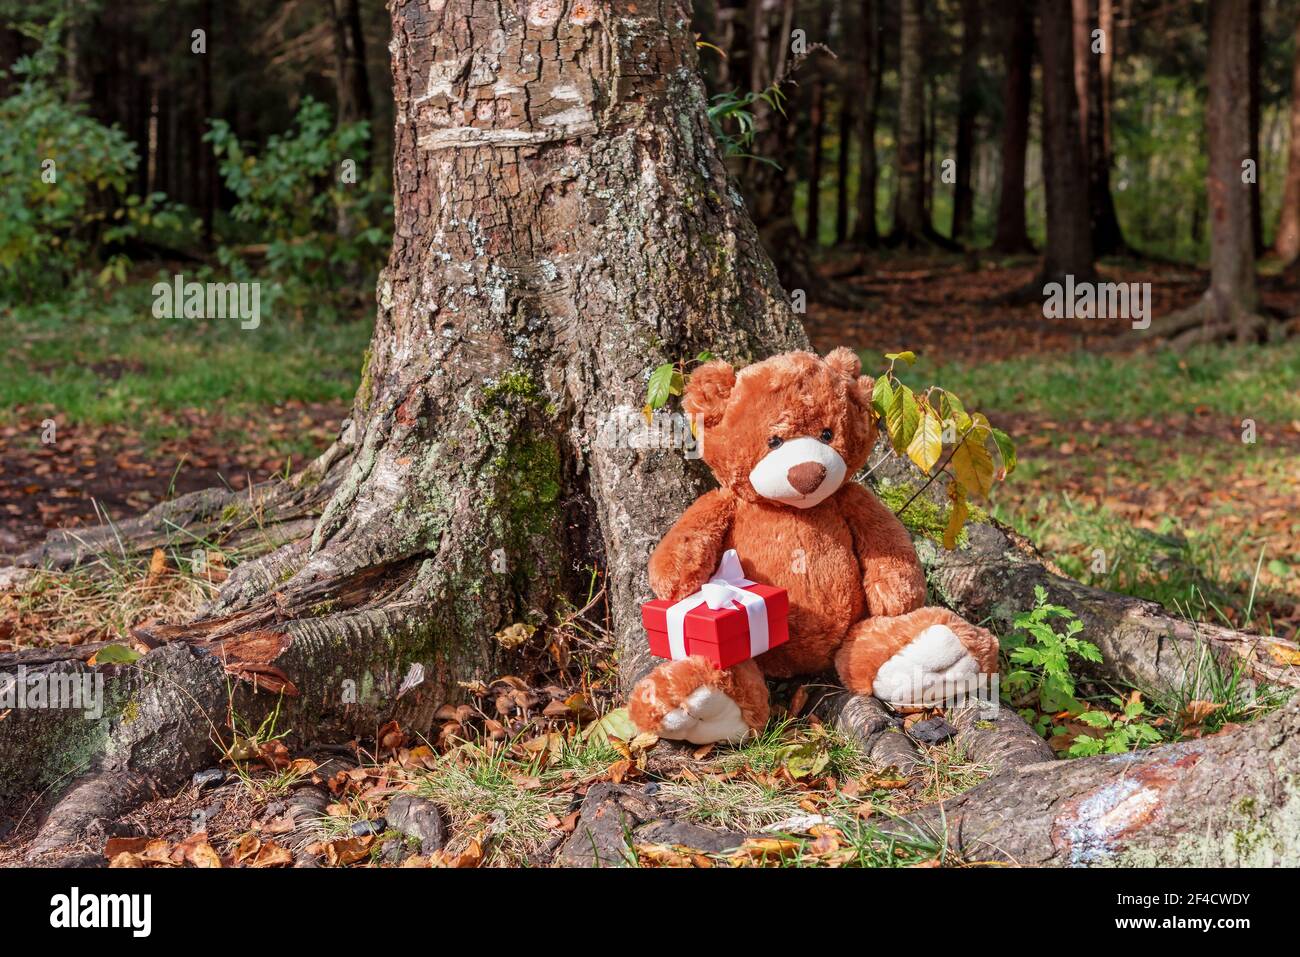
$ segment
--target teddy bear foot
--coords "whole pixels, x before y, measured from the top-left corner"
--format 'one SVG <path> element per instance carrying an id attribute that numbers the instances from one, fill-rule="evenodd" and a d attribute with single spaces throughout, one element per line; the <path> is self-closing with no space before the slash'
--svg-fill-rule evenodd
<path id="1" fill-rule="evenodd" d="M 979 663 L 947 625 L 937 624 L 924 629 L 915 639 L 882 665 L 873 684 L 874 695 L 894 707 L 920 706 L 937 694 L 942 696 L 947 689 L 965 686 L 979 673 Z"/>
<path id="2" fill-rule="evenodd" d="M 835 662 L 840 676 L 850 690 L 874 696 L 896 708 L 906 709 L 931 707 L 982 694 L 981 680 L 997 673 L 997 639 L 990 633 L 943 608 L 922 608 L 900 616 L 871 618 L 853 627 Z"/>
<path id="3" fill-rule="evenodd" d="M 665 662 L 638 683 L 629 702 L 629 713 L 639 730 L 672 740 L 680 740 L 700 745 L 723 742 L 736 743 L 743 741 L 767 721 L 767 686 L 751 660 L 731 669 L 718 671 L 704 658 L 692 657 L 682 660 Z"/>

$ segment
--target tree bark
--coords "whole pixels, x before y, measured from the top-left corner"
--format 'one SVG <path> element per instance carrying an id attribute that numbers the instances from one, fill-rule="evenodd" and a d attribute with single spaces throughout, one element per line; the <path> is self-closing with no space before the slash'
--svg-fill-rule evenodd
<path id="1" fill-rule="evenodd" d="M 863 0 L 862 94 L 859 138 L 861 143 L 857 211 L 853 235 L 854 243 L 873 248 L 879 244 L 876 208 L 878 173 L 875 139 L 881 75 L 882 41 L 878 0 Z"/>
<path id="2" fill-rule="evenodd" d="M 1291 263 L 1300 259 L 1300 17 L 1298 17 L 1293 42 L 1292 88 L 1289 115 L 1289 145 L 1282 204 L 1273 247 L 1274 254 L 1285 263 Z"/>
<path id="3" fill-rule="evenodd" d="M 956 167 L 952 236 L 954 240 L 968 239 L 972 225 L 974 197 L 971 182 L 971 169 L 974 147 L 978 95 L 976 88 L 979 78 L 979 60 L 983 15 L 978 0 L 962 0 L 962 49 L 959 76 L 959 102 L 955 155 Z"/>
<path id="4" fill-rule="evenodd" d="M 1064 281 L 1065 276 L 1072 275 L 1076 281 L 1092 280 L 1094 273 L 1087 190 L 1079 187 L 1088 181 L 1078 123 L 1079 107 L 1074 78 L 1071 5 L 1069 0 L 1040 0 L 1043 104 L 1043 175 L 1047 198 L 1047 246 L 1039 278 L 1033 285 Z"/>
<path id="5" fill-rule="evenodd" d="M 1033 251 L 1027 232 L 1025 208 L 1025 171 L 1032 89 L 1032 73 L 1034 38 L 1034 12 L 1029 0 L 1013 0 L 1007 11 L 1007 44 L 1005 49 L 1004 118 L 1001 139 L 1002 160 L 998 212 L 993 249 L 998 252 L 1013 254 Z"/>

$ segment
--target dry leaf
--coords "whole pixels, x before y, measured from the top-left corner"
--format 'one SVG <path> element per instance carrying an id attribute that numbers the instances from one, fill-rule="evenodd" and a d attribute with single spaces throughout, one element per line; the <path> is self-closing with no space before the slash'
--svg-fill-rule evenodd
<path id="1" fill-rule="evenodd" d="M 155 548 L 150 559 L 145 584 L 150 586 L 155 584 L 167 574 L 168 568 L 165 552 L 162 548 Z"/>
<path id="2" fill-rule="evenodd" d="M 369 856 L 370 848 L 374 841 L 374 835 L 348 838 L 331 842 L 325 845 L 325 855 L 331 866 L 346 866 L 362 860 Z"/>

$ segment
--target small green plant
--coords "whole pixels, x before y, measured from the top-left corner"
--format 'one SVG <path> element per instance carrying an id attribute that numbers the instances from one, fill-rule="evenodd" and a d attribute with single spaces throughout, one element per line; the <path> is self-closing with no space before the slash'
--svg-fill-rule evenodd
<path id="1" fill-rule="evenodd" d="M 37 50 L 6 68 L 14 93 L 0 101 L 0 293 L 19 293 L 28 300 L 60 291 L 79 267 L 91 260 L 98 266 L 97 284 L 123 283 L 130 262 L 121 251 L 122 243 L 146 229 L 179 232 L 186 230 L 177 208 L 166 203 L 163 194 L 135 195 L 130 188 L 140 160 L 135 145 L 123 130 L 99 123 L 83 105 L 72 101 L 62 63 L 66 52 L 60 36 L 64 18 L 56 17 L 47 25 L 21 24 L 22 31 L 39 43 Z"/>
<path id="2" fill-rule="evenodd" d="M 947 472 L 950 479 L 947 489 L 950 507 L 942 544 L 949 550 L 956 549 L 958 537 L 970 512 L 970 498 L 987 499 L 995 481 L 1005 480 L 1017 465 L 1015 446 L 1007 433 L 992 426 L 982 412 L 968 413 L 959 397 L 950 390 L 934 385 L 918 392 L 901 382 L 895 373 L 897 363 L 914 364 L 917 356 L 911 351 L 885 354 L 889 364 L 885 372 L 876 378 L 872 396 L 873 408 L 897 455 L 906 455 L 928 478 L 898 513 L 903 513 L 938 476 Z"/>
<path id="3" fill-rule="evenodd" d="M 1116 754 L 1125 753 L 1145 746 L 1159 743 L 1162 739 L 1160 732 L 1148 721 L 1147 709 L 1139 693 L 1135 692 L 1126 699 L 1111 695 L 1109 699 L 1119 710 L 1116 714 L 1101 709 L 1085 711 L 1077 716 L 1078 721 L 1103 732 L 1102 736 L 1080 735 L 1072 742 L 1067 752 L 1069 757 L 1083 757 L 1105 753 Z"/>
<path id="4" fill-rule="evenodd" d="M 224 183 L 238 199 L 230 214 L 252 245 L 223 245 L 218 252 L 222 265 L 239 276 L 249 273 L 244 258 L 255 250 L 263 253 L 276 285 L 270 296 L 284 296 L 290 304 L 301 306 L 318 300 L 320 291 L 335 291 L 347 283 L 349 271 L 376 274 L 390 244 L 391 198 L 376 174 L 358 180 L 369 153 L 371 135 L 365 122 L 336 126 L 328 106 L 306 96 L 295 117 L 292 128 L 284 134 L 270 136 L 259 154 L 250 153 L 226 121 L 214 118 L 204 139 L 212 145 Z"/>
<path id="5" fill-rule="evenodd" d="M 1038 709 L 1023 709 L 1020 714 L 1043 734 L 1051 725 L 1051 714 L 1062 711 L 1077 714 L 1084 711 L 1084 705 L 1075 698 L 1075 679 L 1071 670 L 1071 656 L 1091 662 L 1101 662 L 1101 653 L 1095 645 L 1078 637 L 1084 625 L 1070 609 L 1048 602 L 1046 590 L 1041 586 L 1035 586 L 1035 607 L 1015 616 L 1013 632 L 1002 640 L 1011 663 L 1023 666 L 1008 673 L 1002 683 L 1003 695 L 1015 701 L 1027 694 L 1036 696 Z M 1065 625 L 1063 633 L 1057 633 L 1051 619 L 1061 619 Z"/>
<path id="6" fill-rule="evenodd" d="M 707 362 L 714 358 L 711 352 L 701 351 L 694 360 L 663 363 L 653 370 L 647 384 L 646 404 L 643 410 L 648 419 L 651 414 L 666 405 L 671 396 L 682 396 L 691 366 Z"/>
<path id="7" fill-rule="evenodd" d="M 754 108 L 757 103 L 765 103 L 776 113 L 785 118 L 784 102 L 786 98 L 777 82 L 760 91 L 749 91 L 742 95 L 738 90 L 716 94 L 707 109 L 707 115 L 715 137 L 721 148 L 724 156 L 753 159 L 780 169 L 779 164 L 767 157 L 758 156 L 750 152 L 756 133 Z"/>

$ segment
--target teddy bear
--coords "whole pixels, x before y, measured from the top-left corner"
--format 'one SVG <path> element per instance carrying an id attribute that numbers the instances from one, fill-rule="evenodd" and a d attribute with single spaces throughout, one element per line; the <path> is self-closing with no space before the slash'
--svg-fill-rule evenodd
<path id="1" fill-rule="evenodd" d="M 838 347 L 823 358 L 803 350 L 775 356 L 735 371 L 726 361 L 708 361 L 690 375 L 682 405 L 704 429 L 702 456 L 721 486 L 697 498 L 660 542 L 649 560 L 650 587 L 658 598 L 676 602 L 695 593 L 709 580 L 727 549 L 738 552 L 746 579 L 788 590 L 788 641 L 724 670 L 698 655 L 663 662 L 634 686 L 628 712 L 639 730 L 693 743 L 740 742 L 766 724 L 770 713 L 767 679 L 819 674 L 833 667 L 848 691 L 877 697 L 895 707 L 917 702 L 925 690 L 997 672 L 998 641 L 992 634 L 946 609 L 926 606 L 926 581 L 910 537 L 896 516 L 853 476 L 865 465 L 877 437 L 872 405 L 873 382 L 852 350 Z"/>

